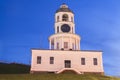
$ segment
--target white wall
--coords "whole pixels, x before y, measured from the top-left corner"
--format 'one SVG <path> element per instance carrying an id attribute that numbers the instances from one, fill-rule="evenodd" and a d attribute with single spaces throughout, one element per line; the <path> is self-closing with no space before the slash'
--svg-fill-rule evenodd
<path id="1" fill-rule="evenodd" d="M 102 52 L 88 51 L 67 51 L 51 50 L 32 50 L 32 58 L 31 71 L 58 71 L 62 69 L 63 67 L 64 69 L 64 60 L 71 60 L 71 68 L 74 68 L 78 70 L 78 71 L 85 72 L 104 72 L 103 68 L 102 57 Z M 41 64 L 37 64 L 37 56 L 41 56 L 42 57 L 42 61 Z M 86 60 L 86 65 L 81 65 L 81 57 L 84 57 Z M 97 58 L 98 62 L 98 65 L 93 65 L 93 58 Z M 50 57 L 54 57 L 54 64 L 50 64 L 49 61 L 50 61 L 49 59 Z"/>

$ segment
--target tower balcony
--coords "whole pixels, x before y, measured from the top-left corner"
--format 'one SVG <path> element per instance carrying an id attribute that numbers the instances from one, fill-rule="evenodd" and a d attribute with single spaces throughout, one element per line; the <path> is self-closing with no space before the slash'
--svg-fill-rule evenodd
<path id="1" fill-rule="evenodd" d="M 49 37 L 49 41 L 50 45 L 49 43 L 49 49 L 53 49 L 62 50 L 80 50 L 80 36 L 76 34 L 66 33 L 57 33 L 59 34 L 54 34 Z"/>

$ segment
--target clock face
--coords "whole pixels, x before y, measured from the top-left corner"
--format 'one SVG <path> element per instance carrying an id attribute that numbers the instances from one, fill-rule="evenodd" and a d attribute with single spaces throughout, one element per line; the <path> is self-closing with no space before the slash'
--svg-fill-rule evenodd
<path id="1" fill-rule="evenodd" d="M 70 26 L 66 24 L 63 24 L 61 27 L 62 32 L 69 32 L 70 30 Z"/>

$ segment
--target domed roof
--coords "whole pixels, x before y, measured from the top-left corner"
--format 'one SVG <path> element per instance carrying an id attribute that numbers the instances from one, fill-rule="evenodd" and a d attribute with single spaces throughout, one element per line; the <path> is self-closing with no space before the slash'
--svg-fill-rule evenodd
<path id="1" fill-rule="evenodd" d="M 68 7 L 64 2 L 57 11 L 56 9 L 56 13 L 61 12 L 69 12 L 73 13 L 73 11 L 68 8 Z"/>

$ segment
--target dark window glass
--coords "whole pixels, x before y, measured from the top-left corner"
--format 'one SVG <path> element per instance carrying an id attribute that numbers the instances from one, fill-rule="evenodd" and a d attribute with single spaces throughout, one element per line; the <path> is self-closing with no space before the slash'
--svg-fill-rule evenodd
<path id="1" fill-rule="evenodd" d="M 72 48 L 74 51 L 74 43 L 72 43 Z"/>
<path id="2" fill-rule="evenodd" d="M 54 57 L 50 57 L 50 64 L 54 64 Z"/>
<path id="3" fill-rule="evenodd" d="M 37 64 L 41 64 L 41 56 L 37 56 Z"/>
<path id="4" fill-rule="evenodd" d="M 73 17 L 71 17 L 71 22 L 73 22 Z"/>
<path id="5" fill-rule="evenodd" d="M 97 62 L 97 58 L 93 58 L 93 64 L 95 65 L 99 64 Z"/>
<path id="6" fill-rule="evenodd" d="M 57 28 L 57 33 L 59 33 L 59 25 Z"/>
<path id="7" fill-rule="evenodd" d="M 57 22 L 59 22 L 59 16 L 57 16 Z"/>
<path id="8" fill-rule="evenodd" d="M 57 41 L 57 49 L 59 49 L 59 43 Z"/>
<path id="9" fill-rule="evenodd" d="M 71 68 L 71 61 L 69 60 L 65 60 L 65 68 Z"/>
<path id="10" fill-rule="evenodd" d="M 81 58 L 81 65 L 85 65 L 85 58 Z"/>

